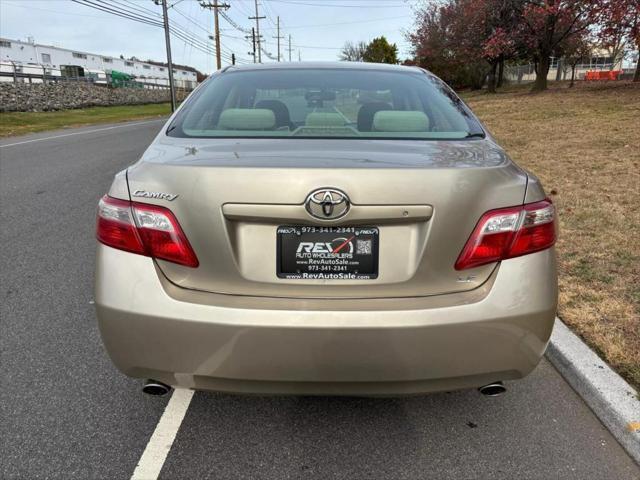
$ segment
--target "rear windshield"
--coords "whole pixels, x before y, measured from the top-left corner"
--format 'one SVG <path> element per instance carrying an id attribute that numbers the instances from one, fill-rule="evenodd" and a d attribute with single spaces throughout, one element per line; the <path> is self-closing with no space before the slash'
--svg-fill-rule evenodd
<path id="1" fill-rule="evenodd" d="M 167 131 L 168 135 L 179 137 L 208 137 L 257 138 L 261 137 L 324 138 L 338 138 L 457 139 L 484 135 L 480 126 L 457 96 L 440 80 L 423 72 L 393 72 L 365 69 L 314 69 L 310 68 L 237 71 L 225 72 L 213 78 L 190 98 Z"/>

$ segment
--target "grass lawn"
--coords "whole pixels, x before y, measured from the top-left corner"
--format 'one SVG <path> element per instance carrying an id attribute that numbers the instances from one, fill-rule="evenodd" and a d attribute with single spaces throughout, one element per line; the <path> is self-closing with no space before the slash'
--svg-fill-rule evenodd
<path id="1" fill-rule="evenodd" d="M 560 235 L 558 249 L 560 280 L 559 316 L 595 349 L 620 373 L 636 387 L 640 388 L 640 84 L 613 82 L 591 84 L 581 83 L 569 90 L 566 83 L 552 84 L 549 91 L 538 94 L 530 94 L 527 87 L 507 87 L 503 92 L 493 95 L 477 92 L 466 93 L 462 95 L 518 164 L 539 176 L 558 209 L 560 221 Z"/>
<path id="2" fill-rule="evenodd" d="M 20 112 L 0 113 L 0 137 L 12 136 L 71 127 L 104 123 L 108 123 L 165 116 L 170 115 L 170 103 L 156 104 L 121 106 L 97 107 L 46 112 Z"/>

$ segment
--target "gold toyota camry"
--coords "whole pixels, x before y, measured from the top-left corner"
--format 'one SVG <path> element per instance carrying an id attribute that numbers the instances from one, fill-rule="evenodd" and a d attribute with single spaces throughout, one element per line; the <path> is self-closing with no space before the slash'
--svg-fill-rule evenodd
<path id="1" fill-rule="evenodd" d="M 464 103 L 439 78 L 420 68 L 358 63 L 297 63 L 226 68 L 205 81 L 180 107 L 137 162 L 118 175 L 98 206 L 95 299 L 100 332 L 113 363 L 126 375 L 147 379 L 142 390 L 154 394 L 166 393 L 172 386 L 240 393 L 322 395 L 403 395 L 476 387 L 490 396 L 505 391 L 502 381 L 522 378 L 534 369 L 544 353 L 553 325 L 558 294 L 554 244 L 557 232 L 555 210 L 536 177 L 514 164 Z"/>

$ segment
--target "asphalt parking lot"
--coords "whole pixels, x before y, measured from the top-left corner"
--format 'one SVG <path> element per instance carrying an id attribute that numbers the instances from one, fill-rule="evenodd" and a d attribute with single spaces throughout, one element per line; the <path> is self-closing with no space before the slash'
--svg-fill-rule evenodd
<path id="1" fill-rule="evenodd" d="M 0 222 L 1 254 L 0 345 L 1 389 L 0 478 L 130 479 L 169 399 L 143 396 L 140 381 L 123 377 L 111 364 L 103 348 L 96 325 L 92 301 L 95 205 L 110 185 L 113 174 L 135 161 L 161 127 L 161 120 L 111 127 L 90 127 L 0 140 Z M 570 387 L 546 360 L 534 373 L 522 381 L 509 383 L 507 395 L 489 399 L 472 390 L 401 399 L 255 397 L 196 392 L 160 472 L 160 478 L 346 478 L 416 479 L 423 478 L 639 479 L 640 470 Z"/>

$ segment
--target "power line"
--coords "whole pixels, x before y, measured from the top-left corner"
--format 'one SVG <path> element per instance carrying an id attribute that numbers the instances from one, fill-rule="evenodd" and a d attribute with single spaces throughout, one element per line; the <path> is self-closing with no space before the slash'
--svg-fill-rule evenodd
<path id="1" fill-rule="evenodd" d="M 171 32 L 176 36 L 182 40 L 187 42 L 204 53 L 214 54 L 215 52 L 207 43 L 206 41 L 203 41 L 192 36 L 189 36 L 181 31 L 175 29 L 174 27 L 170 26 L 169 28 Z"/>
<path id="2" fill-rule="evenodd" d="M 252 28 L 250 37 L 248 36 L 244 38 L 250 39 L 248 38 L 252 39 L 251 40 L 252 51 L 247 53 L 253 57 L 253 63 L 257 63 L 256 49 L 256 45 L 255 28 Z"/>
<path id="3" fill-rule="evenodd" d="M 209 35 L 209 30 L 201 24 L 193 19 L 185 15 L 175 7 L 183 0 L 179 0 L 169 7 L 174 9 L 174 11 L 188 21 L 202 30 Z M 186 28 L 174 21 L 172 29 L 177 27 L 182 33 L 199 42 L 209 48 L 209 47 L 206 41 L 204 42 L 201 40 L 195 38 Z M 158 15 L 157 13 L 152 10 L 142 7 L 136 6 L 133 4 L 133 0 L 123 0 L 128 2 L 128 5 L 132 8 L 140 12 L 151 13 L 149 14 Z M 121 3 L 122 0 L 111 0 L 112 2 Z"/>
<path id="4" fill-rule="evenodd" d="M 173 4 L 168 7 L 169 8 L 173 8 L 177 5 L 181 3 L 186 0 L 176 0 Z"/>
<path id="5" fill-rule="evenodd" d="M 281 62 L 280 45 L 280 40 L 283 38 L 280 34 L 280 17 L 275 12 L 275 11 L 267 1 L 268 0 L 263 0 L 263 4 L 266 11 L 268 14 L 259 18 L 264 18 L 276 28 L 276 34 L 273 38 L 277 39 L 277 56 L 274 57 L 274 55 L 266 49 L 263 43 L 266 45 L 267 43 L 259 33 L 259 28 L 260 28 L 258 20 L 254 17 L 248 17 L 251 19 L 256 19 L 256 30 L 258 45 L 258 52 L 259 62 L 261 62 L 261 54 L 266 55 L 269 59 Z M 254 4 L 256 11 L 255 16 L 258 17 L 258 4 L 256 0 L 254 0 Z M 272 17 L 276 16 L 276 22 L 273 22 Z"/>
<path id="6" fill-rule="evenodd" d="M 115 5 L 107 3 L 97 4 L 90 0 L 71 0 L 76 3 L 100 10 L 104 12 L 157 27 L 162 27 L 163 23 L 160 21 L 153 18 L 144 16 L 128 10 L 119 8 Z M 184 41 L 193 44 L 194 47 L 198 47 L 201 49 L 208 49 L 210 48 L 206 43 L 190 34 L 187 33 L 180 29 L 173 26 L 168 27 L 172 33 Z"/>
<path id="7" fill-rule="evenodd" d="M 133 5 L 126 5 L 137 11 L 132 11 L 124 9 L 120 11 L 113 11 L 112 7 L 119 8 L 117 5 L 111 4 L 98 5 L 86 0 L 70 0 L 77 4 L 123 18 L 156 27 L 162 28 L 162 16 L 151 10 L 141 7 L 137 8 Z M 200 40 L 195 38 L 190 32 L 182 32 L 171 26 L 170 29 L 173 35 L 188 45 L 204 53 L 212 53 L 210 47 Z M 79 13 L 44 9 L 30 6 L 28 7 L 19 4 L 7 3 L 9 5 L 36 10 L 43 11 L 50 13 L 100 19 L 105 17 L 99 15 L 88 15 Z M 154 14 L 157 18 L 147 17 L 142 15 L 142 10 Z M 239 59 L 238 63 L 246 63 L 246 59 L 242 60 Z M 193 41 L 200 42 L 199 46 L 194 45 Z M 122 4 L 116 0 L 110 0 L 115 3 Z M 192 23 L 198 23 L 188 18 Z M 171 23 L 178 25 L 175 21 Z M 175 2 L 174 6 L 180 2 Z M 205 46 L 208 50 L 204 50 Z"/>
<path id="8" fill-rule="evenodd" d="M 89 0 L 72 0 L 73 2 L 108 13 L 118 16 L 150 25 L 155 26 L 162 26 L 162 23 L 153 19 L 145 18 L 138 16 L 129 15 L 121 12 L 122 11 L 113 10 L 103 5 L 95 4 Z"/>
<path id="9" fill-rule="evenodd" d="M 380 21 L 385 21 L 398 19 L 405 18 L 414 18 L 409 15 L 405 15 L 401 16 L 380 18 L 366 20 L 343 22 L 337 22 L 322 24 L 313 24 L 301 25 L 287 26 L 287 29 L 299 29 L 303 28 L 326 27 L 330 27 L 340 25 L 348 25 L 366 23 L 372 23 Z M 273 30 L 273 28 L 263 28 L 264 29 Z"/>
<path id="10" fill-rule="evenodd" d="M 225 33 L 221 33 L 221 36 L 225 38 L 233 39 L 237 40 L 246 41 L 247 39 L 247 37 L 246 36 L 242 37 L 231 35 Z"/>
<path id="11" fill-rule="evenodd" d="M 214 0 L 213 2 L 206 3 L 201 0 L 200 5 L 204 8 L 212 9 L 214 13 L 214 33 L 216 53 L 216 61 L 217 69 L 220 70 L 222 66 L 221 63 L 221 52 L 220 39 L 219 22 L 219 18 L 218 14 L 220 9 L 227 9 L 231 7 L 227 4 L 219 4 L 218 0 Z"/>
<path id="12" fill-rule="evenodd" d="M 261 43 L 261 37 L 260 33 L 259 20 L 267 17 L 261 15 L 260 17 L 258 7 L 258 0 L 254 0 L 255 12 L 255 17 L 249 17 L 250 20 L 255 20 L 256 24 L 256 33 L 255 35 L 257 43 L 258 63 L 262 63 L 261 58 L 261 50 L 262 52 Z"/>
<path id="13" fill-rule="evenodd" d="M 120 0 L 110 0 L 114 3 L 119 4 L 143 14 L 150 14 L 159 18 L 162 19 L 162 15 L 153 10 L 142 7 L 138 5 L 132 0 L 124 0 L 125 4 Z"/>
<path id="14" fill-rule="evenodd" d="M 124 9 L 119 9 L 115 5 L 107 3 L 99 4 L 94 3 L 95 0 L 71 0 L 77 3 L 83 5 L 125 18 L 154 26 L 161 27 L 163 23 L 152 18 Z M 199 39 L 171 25 L 169 28 L 174 35 L 204 53 L 213 54 L 216 52 L 207 42 Z M 257 28 L 256 30 L 256 38 L 258 53 L 258 62 L 261 63 L 261 53 L 264 53 L 269 59 L 277 60 L 279 59 L 266 49 L 262 44 L 269 44 L 262 37 L 257 35 Z M 342 47 L 332 47 L 309 45 L 304 45 L 292 44 L 292 47 L 325 50 L 341 50 Z M 238 25 L 223 12 L 218 12 L 230 23 L 242 31 L 242 27 Z M 174 10 L 184 17 L 184 15 L 176 9 Z M 201 25 L 196 22 L 191 23 L 197 23 L 200 28 L 205 29 Z M 262 16 L 261 19 L 266 17 Z"/>
<path id="15" fill-rule="evenodd" d="M 265 47 L 261 46 L 261 52 L 271 60 L 278 61 L 277 57 L 276 57 L 270 52 L 265 49 Z"/>
<path id="16" fill-rule="evenodd" d="M 323 4 L 315 3 L 309 3 L 300 1 L 290 0 L 270 0 L 276 2 L 292 5 L 308 6 L 321 7 L 327 7 L 332 8 L 336 7 L 345 8 L 362 8 L 364 7 L 368 9 L 371 8 L 391 8 L 406 5 L 404 2 L 400 3 L 380 5 L 381 4 L 373 4 L 369 1 L 365 4 L 354 5 L 336 4 L 327 2 Z"/>
<path id="17" fill-rule="evenodd" d="M 279 25 L 275 22 L 274 22 L 272 18 L 275 17 L 277 18 L 279 16 L 268 2 L 267 0 L 263 0 L 263 4 L 265 8 L 267 19 L 267 21 L 273 25 L 273 27 L 277 29 Z"/>
<path id="18" fill-rule="evenodd" d="M 191 60 L 191 56 L 193 52 L 194 48 L 192 45 L 188 45 L 186 42 L 182 42 L 183 48 L 183 59 L 188 46 L 189 48 L 189 63 Z M 191 36 L 193 28 L 193 25 L 188 25 L 183 29 Z M 192 2 L 189 6 L 189 17 L 191 17 L 194 5 Z M 172 8 L 170 7 L 177 5 L 175 1 L 173 5 L 168 5 L 168 8 Z"/>
<path id="19" fill-rule="evenodd" d="M 171 100 L 171 109 L 173 113 L 176 108 L 175 88 L 174 83 L 173 70 L 171 54 L 170 37 L 168 17 L 166 0 L 162 0 L 163 16 L 163 24 L 165 36 L 168 71 Z"/>
<path id="20" fill-rule="evenodd" d="M 67 12 L 56 10 L 52 10 L 35 7 L 31 5 L 17 4 L 11 3 L 11 0 L 3 0 L 2 6 L 9 6 L 32 10 L 41 11 L 50 13 L 75 16 L 91 18 L 102 18 L 101 16 L 81 14 L 72 12 Z"/>
<path id="21" fill-rule="evenodd" d="M 97 4 L 90 0 L 71 0 L 75 3 L 102 11 L 114 15 L 141 23 L 161 28 L 163 27 L 163 23 L 159 21 L 128 10 L 120 9 L 112 4 L 105 3 Z M 172 26 L 169 26 L 169 31 L 183 41 L 204 53 L 212 54 L 215 51 L 205 42 Z"/>
<path id="22" fill-rule="evenodd" d="M 191 23 L 193 24 L 203 31 L 208 34 L 209 30 L 202 24 L 189 17 L 188 17 L 181 12 L 181 11 L 174 7 L 173 11 L 181 16 Z"/>
<path id="23" fill-rule="evenodd" d="M 342 50 L 343 47 L 329 47 L 319 46 L 299 45 L 295 44 L 292 46 L 299 48 L 319 49 L 324 50 Z"/>
<path id="24" fill-rule="evenodd" d="M 236 63 L 249 63 L 251 62 L 247 59 L 239 56 L 229 47 L 223 45 L 221 46 L 222 50 L 224 56 L 225 52 L 228 55 L 235 55 Z M 227 38 L 231 38 L 235 40 L 241 40 L 243 44 L 243 49 L 245 41 L 246 43 L 246 38 L 241 37 L 237 37 L 226 35 L 220 34 L 221 37 Z"/>
<path id="25" fill-rule="evenodd" d="M 208 28 L 196 21 L 192 18 L 187 16 L 175 7 L 183 0 L 179 0 L 168 8 L 173 8 L 175 12 L 186 20 L 200 29 L 205 32 L 208 36 L 210 32 Z M 139 11 L 147 12 L 153 14 L 158 14 L 152 10 L 147 9 L 143 7 L 136 7 L 132 4 L 133 0 L 123 0 L 131 3 L 131 7 L 135 8 Z M 192 38 L 194 38 L 188 30 L 174 21 L 172 24 L 178 27 L 182 30 L 186 30 L 186 33 Z M 118 3 L 118 0 L 110 0 L 117 3 Z M 208 49 L 208 44 L 204 42 L 207 47 Z"/>
<path id="26" fill-rule="evenodd" d="M 208 43 L 196 37 L 190 33 L 185 31 L 184 27 L 180 26 L 174 21 L 173 25 L 169 26 L 169 29 L 172 34 L 193 47 L 196 48 L 205 53 L 211 53 L 212 50 Z M 143 24 L 145 20 L 153 22 L 152 18 L 140 16 L 136 18 L 143 18 Z M 121 10 L 129 14 L 133 13 L 127 10 Z M 93 3 L 91 0 L 81 0 L 83 1 Z M 111 14 L 114 10 L 109 9 Z M 134 20 L 136 19 L 129 16 L 129 18 Z"/>
<path id="27" fill-rule="evenodd" d="M 228 23 L 234 27 L 234 29 L 246 34 L 252 33 L 251 32 L 251 31 L 242 27 L 238 24 L 224 12 L 221 11 L 220 14 Z M 224 32 L 224 29 L 220 30 Z"/>
<path id="28" fill-rule="evenodd" d="M 230 17 L 227 13 L 223 11 L 219 11 L 220 16 L 222 16 L 233 28 L 233 29 L 245 34 L 245 37 L 240 37 L 222 33 L 220 34 L 222 37 L 245 41 L 252 38 L 252 31 L 242 27 Z M 236 56 L 238 63 L 250 63 L 250 61 L 241 58 Z M 248 52 L 248 54 L 253 56 L 253 52 Z M 220 29 L 220 31 L 224 31 L 226 29 Z M 253 61 L 255 64 L 255 56 Z"/>
<path id="29" fill-rule="evenodd" d="M 277 39 L 277 61 L 279 62 L 281 61 L 280 46 L 280 40 L 286 37 L 284 37 L 280 35 L 280 18 L 278 15 L 277 20 L 277 35 L 273 38 Z"/>
<path id="30" fill-rule="evenodd" d="M 235 0 L 235 7 L 239 9 L 242 15 L 247 16 L 247 17 L 251 15 L 250 7 L 244 5 L 244 0 Z"/>

